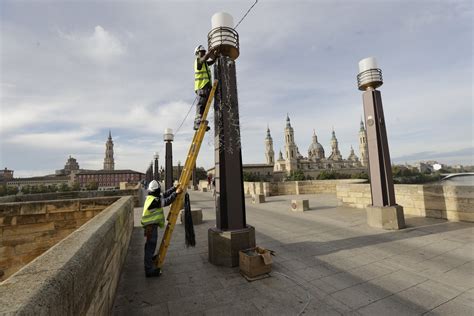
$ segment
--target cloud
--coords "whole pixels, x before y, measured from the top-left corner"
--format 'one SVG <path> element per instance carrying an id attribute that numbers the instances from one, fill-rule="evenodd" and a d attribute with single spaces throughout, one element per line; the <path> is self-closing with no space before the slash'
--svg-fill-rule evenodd
<path id="1" fill-rule="evenodd" d="M 392 157 L 401 157 L 420 152 L 455 151 L 472 145 L 472 3 L 460 1 L 439 1 L 434 4 L 428 1 L 380 1 L 364 0 L 368 5 L 343 1 L 261 1 L 239 26 L 241 53 L 236 63 L 243 158 L 244 163 L 263 162 L 266 125 L 270 125 L 276 154 L 284 145 L 285 116 L 289 112 L 299 151 L 305 156 L 314 128 L 327 153 L 330 148 L 331 129 L 334 125 L 342 154 L 347 157 L 351 144 L 357 151 L 359 122 L 362 111 L 361 93 L 356 88 L 357 62 L 364 57 L 375 55 L 384 72 L 385 82 L 381 89 Z M 205 42 L 212 14 L 218 11 L 228 11 L 237 22 L 249 5 L 232 1 L 172 2 L 168 1 L 146 2 L 138 6 L 131 2 L 76 2 L 71 3 L 45 2 L 7 2 L 2 6 L 0 102 L 0 164 L 16 170 L 55 170 L 63 166 L 69 154 L 73 154 L 84 168 L 101 168 L 108 129 L 112 129 L 115 145 L 117 167 L 143 171 L 151 160 L 154 151 L 160 151 L 161 162 L 164 158 L 163 129 L 169 127 L 175 129 L 180 125 L 194 98 L 193 83 L 193 48 Z M 193 109 L 173 142 L 175 162 L 184 161 L 192 138 Z M 214 162 L 214 140 L 212 131 L 206 135 L 198 161 L 199 166 L 211 167 Z"/>
<path id="2" fill-rule="evenodd" d="M 126 53 L 126 46 L 116 37 L 99 25 L 95 26 L 93 34 L 88 36 L 83 36 L 76 34 L 68 34 L 58 31 L 61 37 L 70 42 L 72 48 L 73 48 L 94 62 L 101 64 L 108 64 L 113 62 Z"/>

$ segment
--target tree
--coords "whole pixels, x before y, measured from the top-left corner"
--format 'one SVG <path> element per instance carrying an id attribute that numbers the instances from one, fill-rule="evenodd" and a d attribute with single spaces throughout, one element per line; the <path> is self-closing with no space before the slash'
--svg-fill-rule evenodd
<path id="1" fill-rule="evenodd" d="M 98 190 L 98 188 L 99 186 L 97 181 L 92 181 L 87 183 L 86 188 L 87 190 L 92 191 Z"/>
<path id="2" fill-rule="evenodd" d="M 18 187 L 14 186 L 16 187 L 7 186 L 6 190 L 6 194 L 9 195 L 16 195 L 19 191 Z"/>
<path id="3" fill-rule="evenodd" d="M 291 181 L 300 181 L 305 180 L 305 176 L 303 171 L 301 170 L 294 170 L 296 171 L 291 171 L 289 175 L 286 178 L 286 180 Z"/>
<path id="4" fill-rule="evenodd" d="M 59 191 L 62 192 L 66 192 L 70 190 L 69 186 L 65 183 L 62 183 L 59 188 Z"/>
<path id="5" fill-rule="evenodd" d="M 21 189 L 21 192 L 24 194 L 30 194 L 31 192 L 31 187 L 29 185 L 25 185 L 27 186 L 23 186 Z"/>
<path id="6" fill-rule="evenodd" d="M 196 177 L 198 181 L 201 180 L 207 180 L 207 174 L 206 170 L 202 167 L 197 167 L 196 170 Z"/>
<path id="7" fill-rule="evenodd" d="M 243 172 L 243 181 L 248 182 L 257 182 L 261 181 L 261 177 L 259 175 L 252 173 L 247 172 Z"/>
<path id="8" fill-rule="evenodd" d="M 0 196 L 3 196 L 7 194 L 7 189 L 6 185 L 0 185 Z"/>
<path id="9" fill-rule="evenodd" d="M 71 191 L 80 191 L 80 184 L 78 182 L 74 182 L 71 187 Z"/>

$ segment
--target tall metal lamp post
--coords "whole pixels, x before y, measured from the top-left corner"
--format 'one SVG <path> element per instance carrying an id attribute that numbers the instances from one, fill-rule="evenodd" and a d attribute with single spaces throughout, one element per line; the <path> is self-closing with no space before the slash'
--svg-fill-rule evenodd
<path id="1" fill-rule="evenodd" d="M 369 163 L 370 183 L 371 190 L 372 204 L 366 208 L 367 212 L 367 219 L 370 226 L 388 229 L 400 229 L 405 227 L 403 208 L 395 203 L 395 195 L 385 121 L 383 111 L 381 92 L 375 89 L 383 85 L 382 72 L 378 67 L 374 57 L 369 57 L 364 59 L 359 62 L 359 73 L 357 77 L 358 85 L 359 90 L 363 91 L 363 102 L 366 127 Z"/>
<path id="2" fill-rule="evenodd" d="M 154 178 L 153 176 L 154 180 L 155 180 L 159 182 L 160 181 L 159 168 L 159 156 L 158 152 L 155 152 L 154 155 L 154 171 L 153 169 Z"/>
<path id="3" fill-rule="evenodd" d="M 173 171 L 172 150 L 172 142 L 174 139 L 174 137 L 172 129 L 168 128 L 166 128 L 163 136 L 165 143 L 165 189 L 168 190 L 173 184 Z"/>
<path id="4" fill-rule="evenodd" d="M 208 49 L 214 51 L 217 60 L 214 69 L 215 79 L 219 80 L 214 104 L 215 152 L 216 227 L 208 229 L 209 261 L 215 265 L 234 266 L 239 265 L 239 250 L 255 247 L 255 228 L 246 224 L 246 218 L 243 182 L 239 116 L 237 92 L 236 68 L 235 61 L 239 55 L 239 36 L 235 30 L 232 16 L 227 13 L 221 12 L 213 15 L 211 20 L 212 28 L 208 35 Z"/>

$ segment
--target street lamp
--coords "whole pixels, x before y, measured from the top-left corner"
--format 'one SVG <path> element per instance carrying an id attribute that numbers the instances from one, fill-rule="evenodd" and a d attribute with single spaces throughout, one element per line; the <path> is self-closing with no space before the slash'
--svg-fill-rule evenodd
<path id="1" fill-rule="evenodd" d="M 399 229 L 405 227 L 403 208 L 396 204 L 387 135 L 382 103 L 381 92 L 375 89 L 383 85 L 382 72 L 378 67 L 374 57 L 369 57 L 364 59 L 359 62 L 359 73 L 357 77 L 358 86 L 359 90 L 363 91 L 363 102 L 367 136 L 370 181 L 372 204 L 367 207 L 367 214 L 368 224 L 371 226 L 388 229 Z"/>
<path id="2" fill-rule="evenodd" d="M 165 189 L 168 190 L 173 184 L 173 172 L 172 151 L 172 142 L 174 139 L 173 130 L 169 128 L 166 128 L 163 136 L 165 143 Z"/>

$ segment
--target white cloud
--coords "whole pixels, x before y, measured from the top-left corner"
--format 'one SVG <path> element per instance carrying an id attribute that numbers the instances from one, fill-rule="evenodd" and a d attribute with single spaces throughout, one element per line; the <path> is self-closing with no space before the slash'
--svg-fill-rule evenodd
<path id="1" fill-rule="evenodd" d="M 68 34 L 60 32 L 61 37 L 69 41 L 72 45 L 72 47 L 85 56 L 94 61 L 100 64 L 108 64 L 115 61 L 126 52 L 126 46 L 116 37 L 99 25 L 95 26 L 93 34 L 88 36 L 83 36 L 76 34 Z"/>

